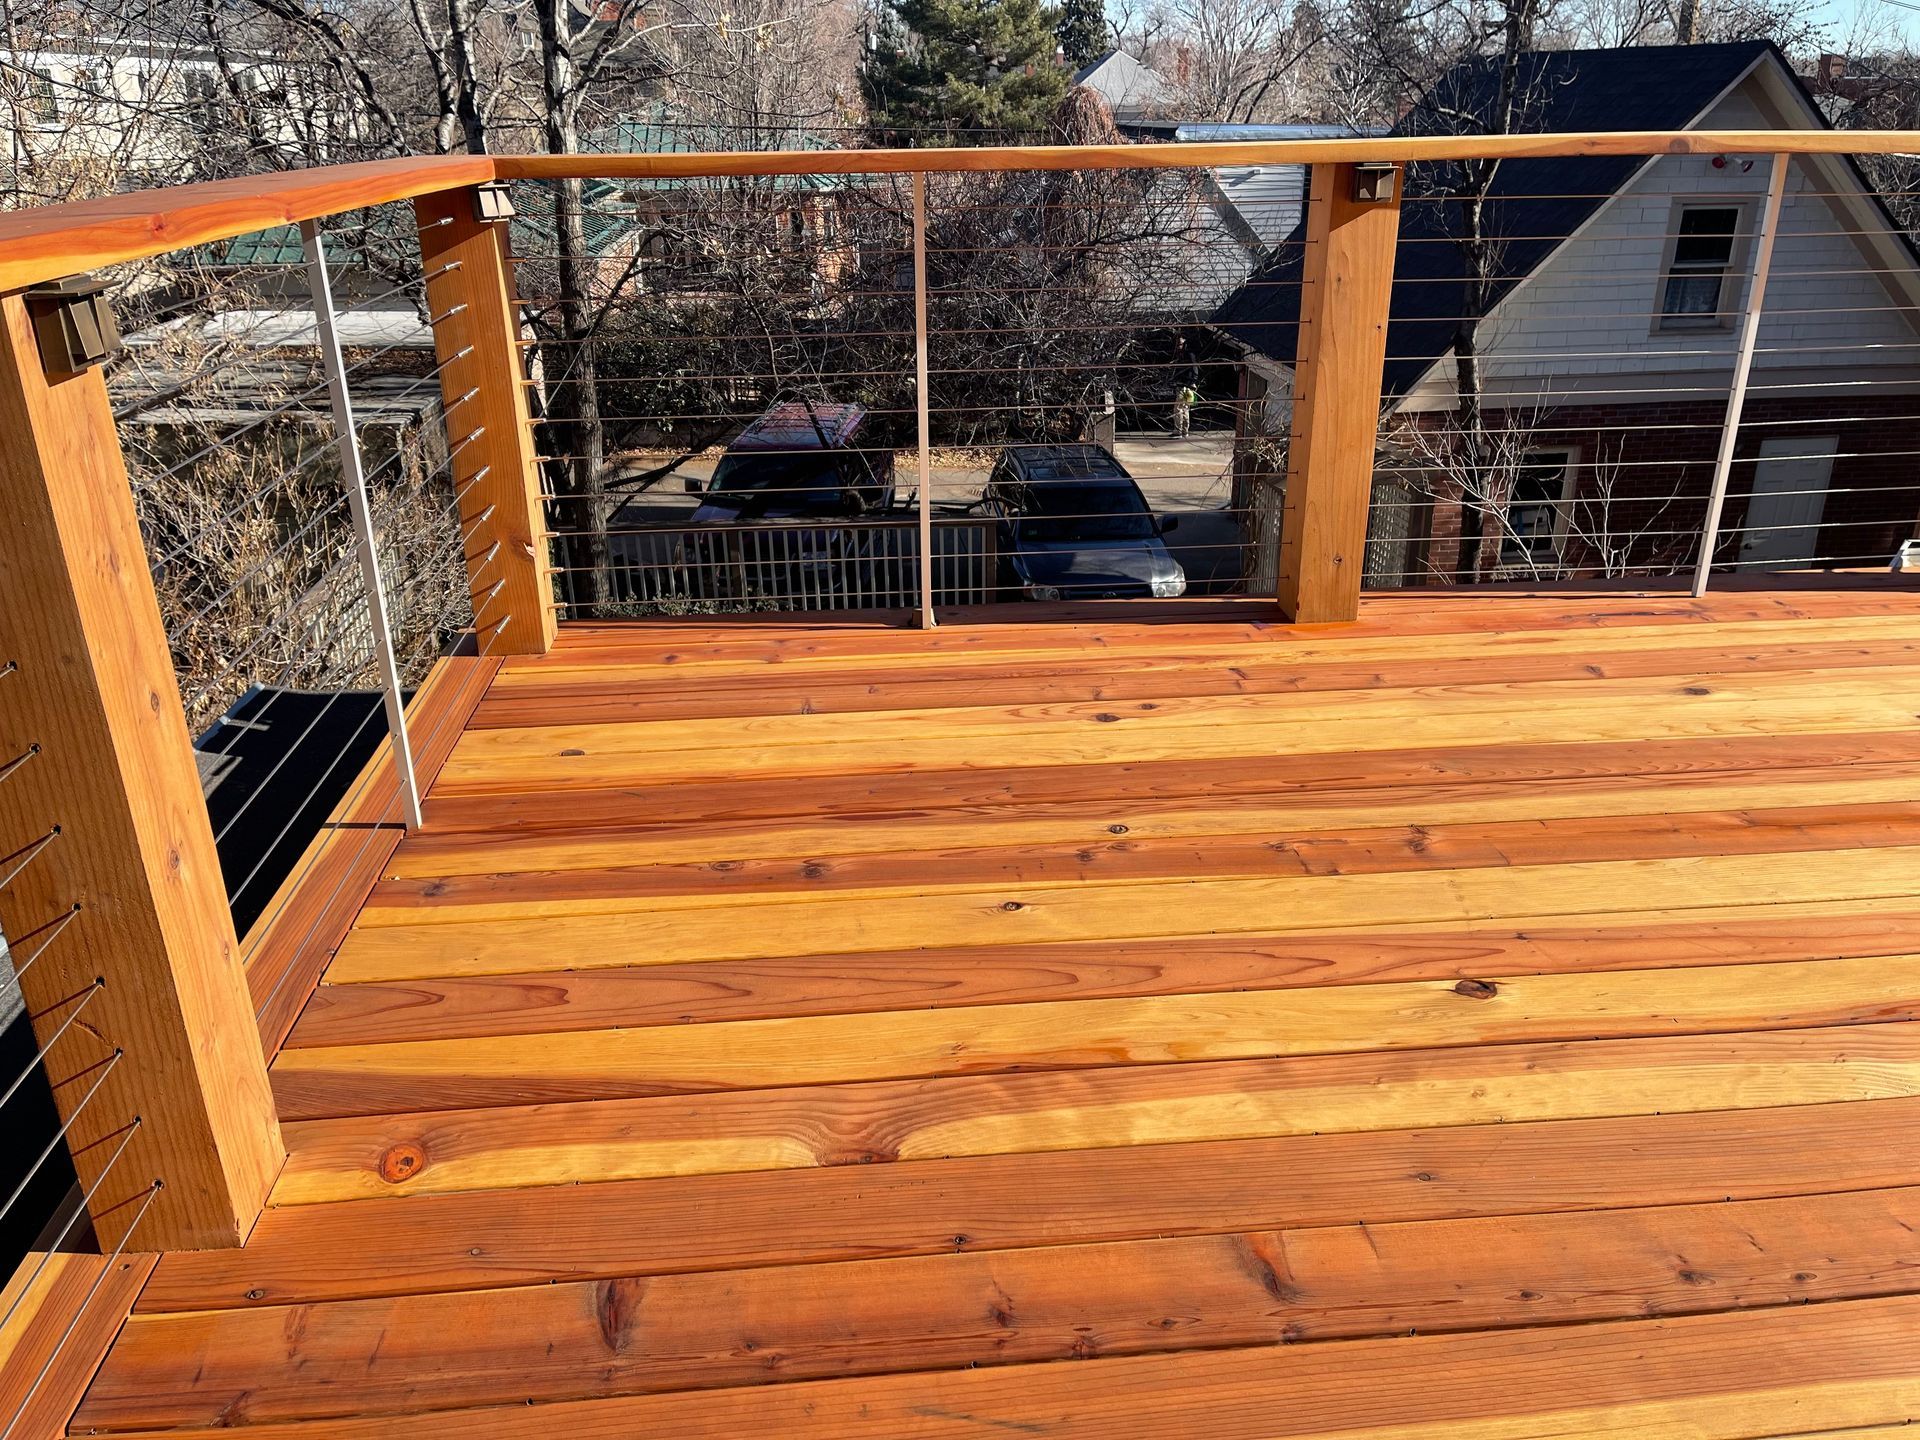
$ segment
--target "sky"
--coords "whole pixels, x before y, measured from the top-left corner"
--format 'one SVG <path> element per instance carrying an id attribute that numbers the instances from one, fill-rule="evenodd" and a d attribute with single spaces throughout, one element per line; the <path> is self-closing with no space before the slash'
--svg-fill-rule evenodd
<path id="1" fill-rule="evenodd" d="M 1880 33 L 1905 38 L 1910 45 L 1920 49 L 1920 0 L 1840 0 L 1818 0 L 1809 6 L 1811 17 L 1825 28 L 1830 45 L 1844 49 L 1850 36 L 1860 33 Z"/>

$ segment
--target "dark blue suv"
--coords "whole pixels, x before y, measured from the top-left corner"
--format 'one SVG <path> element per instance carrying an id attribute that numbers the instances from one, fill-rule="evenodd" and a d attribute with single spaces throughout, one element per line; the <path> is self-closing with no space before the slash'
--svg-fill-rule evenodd
<path id="1" fill-rule="evenodd" d="M 982 505 L 998 522 L 998 545 L 1002 558 L 1002 585 L 1035 600 L 1178 597 L 1186 590 L 1185 574 L 1160 537 L 1177 522 L 1157 520 L 1135 481 L 1104 447 L 1089 443 L 1011 446 L 1001 454 L 988 480 Z"/>

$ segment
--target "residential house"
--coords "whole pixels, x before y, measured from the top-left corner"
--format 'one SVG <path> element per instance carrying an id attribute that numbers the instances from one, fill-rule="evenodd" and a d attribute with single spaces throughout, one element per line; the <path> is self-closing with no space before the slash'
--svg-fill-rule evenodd
<path id="1" fill-rule="evenodd" d="M 1112 50 L 1073 73 L 1070 84 L 1092 91 L 1104 101 L 1123 135 L 1131 130 L 1165 122 L 1164 117 L 1179 109 L 1179 88 L 1162 75 L 1124 51 Z"/>
<path id="2" fill-rule="evenodd" d="M 351 139 L 352 119 L 325 100 L 325 86 L 309 86 L 298 66 L 268 54 L 215 53 L 192 21 L 169 19 L 134 33 L 98 34 L 79 28 L 30 34 L 16 27 L 0 47 L 0 121 L 9 142 L 4 164 L 15 174 L 48 168 L 90 167 L 100 182 L 191 180 L 209 139 L 232 131 L 242 106 L 259 142 L 305 157 L 322 136 Z"/>
<path id="3" fill-rule="evenodd" d="M 1227 165 L 1191 172 L 1164 172 L 1154 177 L 1153 211 L 1165 237 L 1140 255 L 1131 284 L 1144 317 L 1176 324 L 1206 317 L 1243 286 L 1301 224 L 1308 185 L 1305 165 Z M 1180 87 L 1123 52 L 1113 51 L 1074 74 L 1073 83 L 1099 97 L 1111 115 L 1116 133 L 1135 143 L 1221 143 L 1344 138 L 1364 133 L 1348 125 L 1210 123 L 1179 118 Z"/>
<path id="4" fill-rule="evenodd" d="M 1490 185 L 1485 243 L 1468 239 L 1444 166 L 1408 166 L 1390 318 L 1370 576 L 1377 581 L 1607 573 L 1682 568 L 1695 558 L 1732 381 L 1740 319 L 1748 302 L 1771 166 L 1768 156 L 1670 155 L 1503 162 Z M 1791 160 L 1730 483 L 1719 562 L 1744 567 L 1883 563 L 1913 531 L 1920 474 L 1910 436 L 1920 384 L 1920 267 L 1909 239 L 1846 156 L 1804 156 Z M 1541 53 L 1523 57 L 1526 128 L 1547 131 L 1824 128 L 1827 123 L 1778 50 L 1764 41 L 1736 44 Z M 1244 350 L 1240 494 L 1270 546 L 1279 504 L 1277 444 L 1290 417 L 1304 223 L 1270 267 L 1219 308 L 1218 327 Z M 1456 69 L 1399 129 L 1416 132 L 1434 109 L 1489 113 L 1496 84 L 1491 61 Z M 1463 341 L 1477 353 L 1478 377 L 1459 363 Z M 1478 435 L 1478 450 L 1462 458 L 1466 433 Z"/>

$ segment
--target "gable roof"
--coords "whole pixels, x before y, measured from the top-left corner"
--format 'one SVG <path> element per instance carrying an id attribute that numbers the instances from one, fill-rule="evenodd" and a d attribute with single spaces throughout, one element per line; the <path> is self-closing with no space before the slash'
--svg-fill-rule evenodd
<path id="1" fill-rule="evenodd" d="M 1174 99 L 1172 88 L 1164 77 L 1123 51 L 1108 52 L 1073 74 L 1071 83 L 1091 90 L 1104 100 L 1116 119 L 1135 118 L 1149 114 Z"/>
<path id="2" fill-rule="evenodd" d="M 1303 164 L 1219 166 L 1211 171 L 1212 185 L 1263 254 L 1284 242 L 1302 222 L 1307 194 L 1309 167 Z M 1345 124 L 1266 125 L 1180 124 L 1171 135 L 1175 143 L 1326 139 L 1351 138 L 1364 132 Z"/>
<path id="3" fill-rule="evenodd" d="M 1522 127 L 1530 131 L 1672 131 L 1686 129 L 1755 67 L 1770 60 L 1794 84 L 1791 69 L 1770 41 L 1533 53 L 1520 57 L 1521 85 L 1536 98 Z M 1542 264 L 1650 161 L 1643 156 L 1592 156 L 1503 161 L 1489 191 L 1504 241 L 1497 256 L 1500 278 L 1483 316 Z M 1408 200 L 1402 206 L 1383 395 L 1402 396 L 1451 348 L 1461 316 L 1470 306 L 1464 257 L 1453 243 L 1457 207 L 1452 202 Z M 1305 217 L 1272 261 L 1219 308 L 1213 320 L 1236 340 L 1283 363 L 1294 364 Z M 1391 134 L 1435 133 L 1434 116 L 1450 109 L 1483 116 L 1494 110 L 1499 61 L 1483 57 L 1453 68 Z M 1408 166 L 1406 195 L 1434 191 L 1446 168 L 1435 163 Z"/>

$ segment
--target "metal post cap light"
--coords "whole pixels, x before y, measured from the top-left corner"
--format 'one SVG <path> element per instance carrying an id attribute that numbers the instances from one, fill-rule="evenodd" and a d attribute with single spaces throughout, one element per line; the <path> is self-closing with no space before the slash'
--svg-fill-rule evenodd
<path id="1" fill-rule="evenodd" d="M 1392 201 L 1397 167 L 1390 162 L 1358 162 L 1353 167 L 1353 201 L 1361 203 L 1384 203 Z"/>
<path id="2" fill-rule="evenodd" d="M 74 374 L 108 359 L 122 348 L 121 336 L 107 295 L 107 281 L 91 275 L 79 275 L 32 287 L 24 295 L 34 326 L 42 361 L 49 374 Z"/>
<path id="3" fill-rule="evenodd" d="M 510 188 L 506 182 L 495 181 L 474 186 L 474 205 L 476 221 L 483 223 L 507 221 L 515 218 L 517 214 L 511 199 Z"/>

